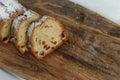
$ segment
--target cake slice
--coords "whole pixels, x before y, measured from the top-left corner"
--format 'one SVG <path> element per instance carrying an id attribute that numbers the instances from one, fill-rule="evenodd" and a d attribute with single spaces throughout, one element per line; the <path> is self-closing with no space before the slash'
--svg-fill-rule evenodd
<path id="1" fill-rule="evenodd" d="M 22 12 L 16 12 L 13 16 L 9 17 L 11 18 L 7 20 L 1 20 L 0 23 L 0 41 L 2 41 L 4 43 L 8 43 L 10 36 L 10 31 L 12 23 L 12 21 L 13 21 L 15 17 L 20 16 L 18 15 L 22 14 Z"/>
<path id="2" fill-rule="evenodd" d="M 18 0 L 11 0 L 13 1 L 9 0 L 0 0 L 0 41 L 2 41 L 4 43 L 8 43 L 10 35 L 10 31 L 12 22 L 14 18 L 20 15 L 24 12 L 25 8 L 20 4 L 16 1 Z"/>
<path id="3" fill-rule="evenodd" d="M 37 13 L 31 10 L 26 10 L 28 11 L 24 11 L 26 12 L 22 15 L 16 18 L 15 19 L 13 22 L 11 32 L 11 41 L 14 42 L 14 43 L 16 47 L 20 52 L 20 53 L 24 54 L 27 50 L 26 46 L 28 39 L 27 38 L 27 34 L 26 34 L 30 23 L 39 19 L 40 17 L 41 16 Z"/>
<path id="4" fill-rule="evenodd" d="M 66 35 L 64 29 L 62 25 L 59 21 L 54 18 L 46 16 L 43 16 L 42 19 L 38 20 L 40 21 L 33 22 L 30 26 L 28 30 L 28 34 L 29 40 L 28 47 L 31 52 L 37 59 L 41 59 L 52 52 L 53 51 L 63 43 L 66 39 Z"/>

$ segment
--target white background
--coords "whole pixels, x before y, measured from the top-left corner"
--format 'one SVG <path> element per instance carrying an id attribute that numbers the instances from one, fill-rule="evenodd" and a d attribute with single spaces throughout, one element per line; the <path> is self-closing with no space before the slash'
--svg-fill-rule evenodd
<path id="1" fill-rule="evenodd" d="M 23 79 L 20 77 L 16 75 L 5 70 L 1 68 L 0 69 L 0 80 L 26 80 L 24 79 Z"/>
<path id="2" fill-rule="evenodd" d="M 113 21 L 114 22 L 118 23 L 119 25 L 120 23 L 120 0 L 69 0 L 72 1 L 83 6 L 85 6 L 85 7 L 90 9 L 94 11 L 107 18 Z M 23 80 L 21 79 L 17 78 L 8 74 L 2 70 L 0 68 L 0 80 Z"/>
<path id="3" fill-rule="evenodd" d="M 117 23 L 120 24 L 120 0 L 69 0 L 74 2 L 76 2 L 74 3 L 81 4 L 83 6 L 84 6 L 89 9 L 96 12 L 105 17 L 111 20 L 112 21 Z"/>

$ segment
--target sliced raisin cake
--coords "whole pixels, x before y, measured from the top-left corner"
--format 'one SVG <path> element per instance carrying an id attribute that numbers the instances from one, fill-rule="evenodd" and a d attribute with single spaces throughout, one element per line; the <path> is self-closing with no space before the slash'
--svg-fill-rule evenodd
<path id="1" fill-rule="evenodd" d="M 63 43 L 66 39 L 66 35 L 63 27 L 59 21 L 54 18 L 47 16 L 43 16 L 39 21 L 33 22 L 30 26 L 28 30 L 28 34 L 29 40 L 28 47 L 31 52 L 37 59 L 41 59 L 53 51 Z"/>
<path id="2" fill-rule="evenodd" d="M 17 2 L 17 0 L 0 0 L 0 41 L 5 42 L 3 43 L 7 43 L 9 41 L 10 31 L 11 25 L 14 18 L 22 14 L 23 13 L 25 9 L 22 5 Z"/>
<path id="3" fill-rule="evenodd" d="M 11 30 L 11 41 L 15 43 L 16 48 L 23 54 L 27 51 L 26 45 L 28 40 L 27 39 L 27 31 L 30 23 L 39 19 L 40 17 L 41 16 L 37 13 L 31 10 L 29 10 L 25 11 L 25 13 L 23 15 L 19 16 L 16 18 L 15 19 L 13 22 Z"/>

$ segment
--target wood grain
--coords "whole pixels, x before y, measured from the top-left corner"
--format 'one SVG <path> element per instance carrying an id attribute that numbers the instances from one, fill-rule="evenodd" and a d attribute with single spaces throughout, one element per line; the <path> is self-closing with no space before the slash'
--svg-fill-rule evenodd
<path id="1" fill-rule="evenodd" d="M 36 60 L 31 54 L 20 55 L 19 53 L 12 44 L 6 44 L 8 45 L 0 44 L 0 66 L 13 72 L 29 80 L 120 80 L 120 26 L 110 21 L 91 11 L 83 7 L 68 1 L 69 0 L 19 0 L 22 4 L 28 8 L 33 10 L 41 14 L 42 15 L 49 15 L 55 17 L 62 22 L 65 27 L 66 33 L 67 31 L 68 38 L 67 42 L 60 47 L 50 55 L 40 61 Z"/>

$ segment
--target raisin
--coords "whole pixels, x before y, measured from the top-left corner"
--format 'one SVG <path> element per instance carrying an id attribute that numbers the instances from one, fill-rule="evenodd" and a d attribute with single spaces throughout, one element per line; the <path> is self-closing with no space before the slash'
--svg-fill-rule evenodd
<path id="1" fill-rule="evenodd" d="M 45 41 L 42 41 L 42 45 L 46 44 L 45 43 Z"/>
<path id="2" fill-rule="evenodd" d="M 21 48 L 24 48 L 26 46 L 22 45 Z"/>
<path id="3" fill-rule="evenodd" d="M 62 39 L 63 38 L 65 37 L 64 32 L 61 34 Z"/>
<path id="4" fill-rule="evenodd" d="M 46 25 L 45 28 L 48 28 L 50 26 Z"/>
<path id="5" fill-rule="evenodd" d="M 53 42 L 55 44 L 58 42 L 55 42 L 57 41 Z"/>
<path id="6" fill-rule="evenodd" d="M 54 49 L 54 47 L 51 48 Z"/>
<path id="7" fill-rule="evenodd" d="M 2 41 L 5 41 L 9 38 L 6 37 L 2 39 L 4 40 Z"/>
<path id="8" fill-rule="evenodd" d="M 46 50 L 50 49 L 50 47 L 49 45 L 46 49 Z"/>
<path id="9" fill-rule="evenodd" d="M 45 45 L 44 48 L 47 48 L 47 45 Z"/>

